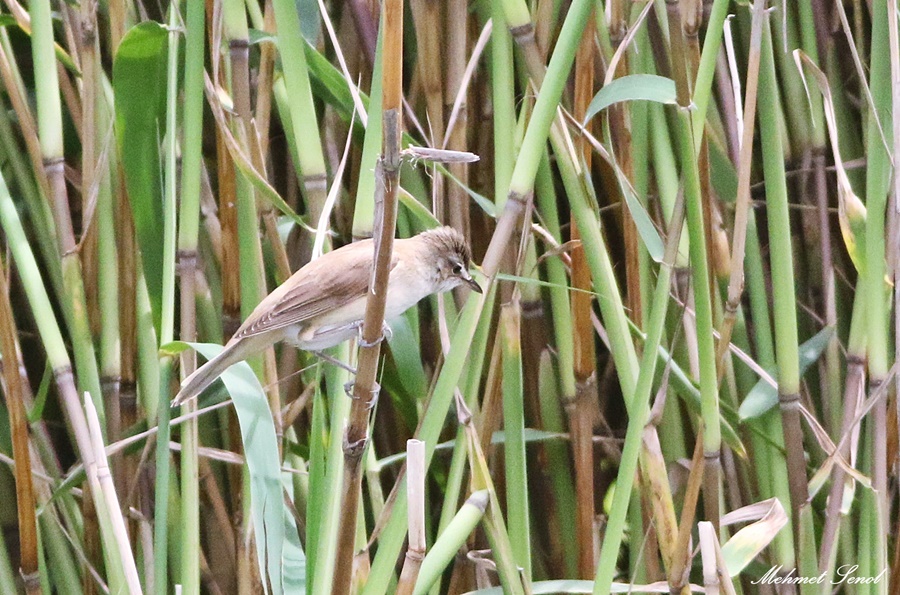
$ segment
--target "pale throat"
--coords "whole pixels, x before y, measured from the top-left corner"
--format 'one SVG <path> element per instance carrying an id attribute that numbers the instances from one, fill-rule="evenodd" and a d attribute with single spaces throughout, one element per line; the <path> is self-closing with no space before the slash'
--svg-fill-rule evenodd
<path id="1" fill-rule="evenodd" d="M 386 302 L 385 319 L 395 318 L 429 295 L 441 290 L 439 277 L 433 267 L 420 265 L 416 266 L 399 266 L 395 268 L 390 277 Z"/>

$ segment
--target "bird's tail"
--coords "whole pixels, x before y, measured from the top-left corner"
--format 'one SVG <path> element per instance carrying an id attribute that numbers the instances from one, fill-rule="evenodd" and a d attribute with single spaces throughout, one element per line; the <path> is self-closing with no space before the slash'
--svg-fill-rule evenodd
<path id="1" fill-rule="evenodd" d="M 230 366 L 247 358 L 247 351 L 245 341 L 239 340 L 227 345 L 219 354 L 188 376 L 181 384 L 181 389 L 172 402 L 171 406 L 179 406 L 195 397 L 208 387 Z"/>

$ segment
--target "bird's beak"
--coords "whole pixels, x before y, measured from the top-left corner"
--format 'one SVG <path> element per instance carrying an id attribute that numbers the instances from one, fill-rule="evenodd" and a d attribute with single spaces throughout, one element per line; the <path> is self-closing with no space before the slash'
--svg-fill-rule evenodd
<path id="1" fill-rule="evenodd" d="M 462 278 L 469 287 L 474 291 L 480 294 L 484 293 L 480 286 L 469 273 L 467 270 L 463 270 L 462 274 Z"/>

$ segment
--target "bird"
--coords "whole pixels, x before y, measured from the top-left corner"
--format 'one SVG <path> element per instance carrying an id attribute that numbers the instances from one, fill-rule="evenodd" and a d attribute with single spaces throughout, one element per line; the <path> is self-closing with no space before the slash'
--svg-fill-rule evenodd
<path id="1" fill-rule="evenodd" d="M 349 340 L 359 333 L 363 322 L 374 262 L 374 240 L 366 239 L 336 249 L 305 265 L 261 301 L 226 344 L 221 352 L 187 377 L 171 405 L 181 405 L 197 396 L 210 385 L 229 367 L 283 340 L 305 351 L 317 352 Z M 427 296 L 466 286 L 479 293 L 483 290 L 469 272 L 471 251 L 463 235 L 452 227 L 444 226 L 422 232 L 410 238 L 394 240 L 385 306 L 385 321 L 395 318 Z"/>

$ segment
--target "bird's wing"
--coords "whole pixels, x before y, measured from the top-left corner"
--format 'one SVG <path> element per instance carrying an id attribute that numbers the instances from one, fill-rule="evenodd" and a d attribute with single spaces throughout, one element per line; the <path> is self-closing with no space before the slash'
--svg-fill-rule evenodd
<path id="1" fill-rule="evenodd" d="M 371 277 L 373 253 L 371 240 L 364 240 L 344 247 L 326 255 L 304 267 L 261 302 L 234 335 L 233 340 L 283 328 L 309 320 L 317 316 L 346 305 L 366 295 Z M 397 265 L 398 259 L 395 253 L 392 258 L 391 270 Z"/>

